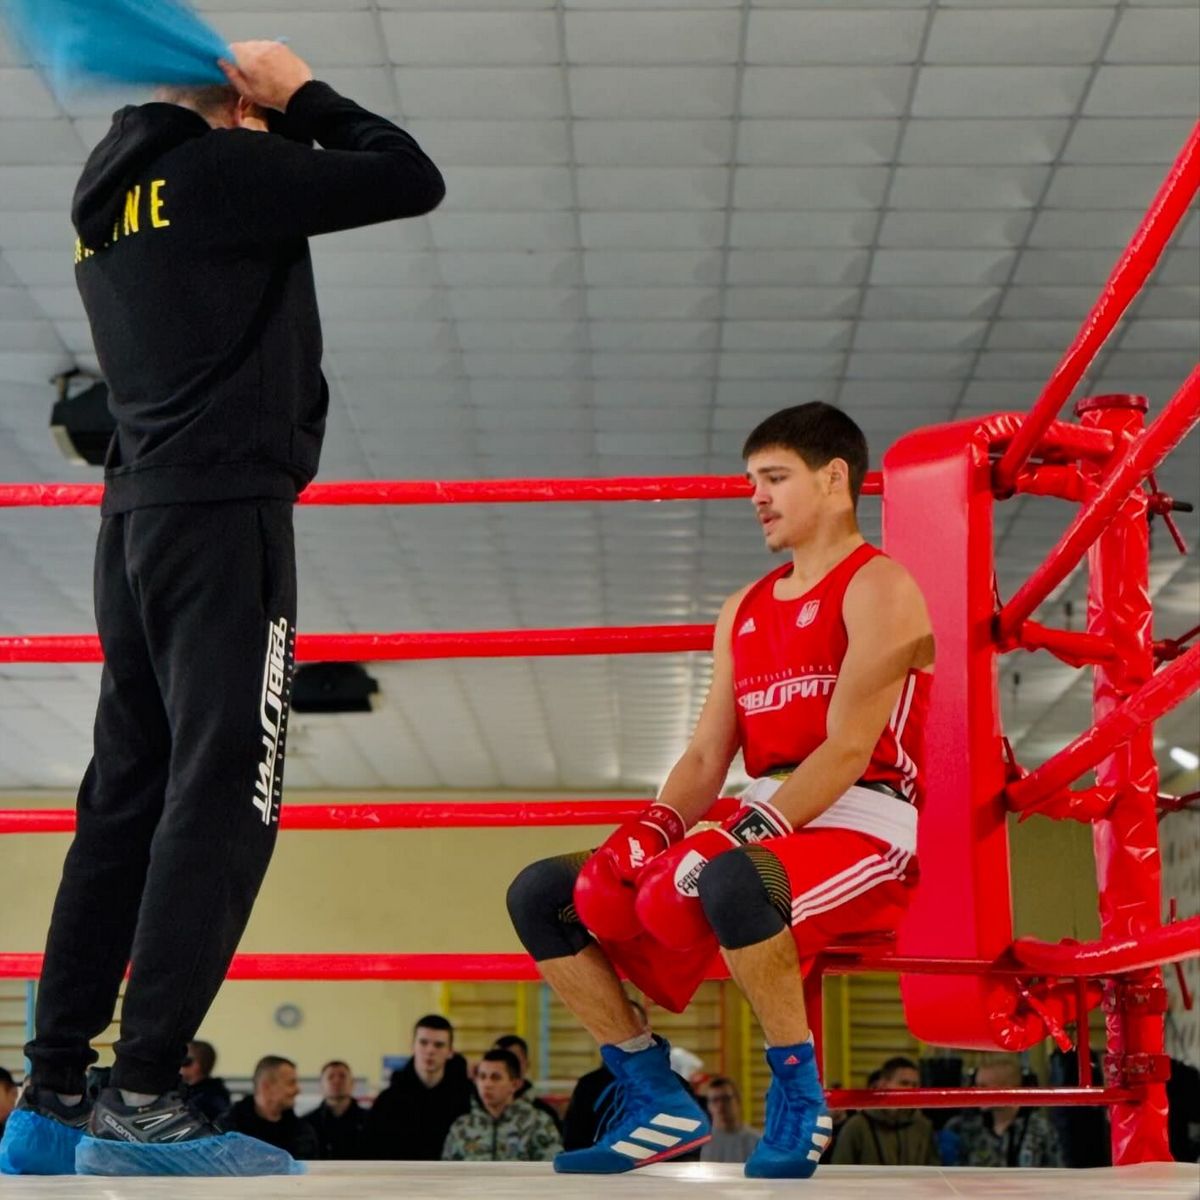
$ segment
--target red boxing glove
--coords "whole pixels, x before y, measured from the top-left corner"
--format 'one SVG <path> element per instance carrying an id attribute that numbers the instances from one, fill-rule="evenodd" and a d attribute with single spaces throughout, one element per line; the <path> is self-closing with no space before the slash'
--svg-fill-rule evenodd
<path id="1" fill-rule="evenodd" d="M 708 829 L 692 835 L 668 852 L 657 857 L 645 870 L 639 879 L 634 911 L 642 927 L 660 944 L 671 949 L 685 950 L 699 945 L 713 936 L 699 897 L 698 883 L 701 872 L 712 858 L 739 845 L 758 843 L 794 832 L 788 820 L 770 804 L 755 801 L 738 810 L 718 829 Z"/>
<path id="2" fill-rule="evenodd" d="M 615 832 L 586 860 L 576 880 L 574 891 L 574 904 L 579 919 L 594 936 L 611 941 L 624 941 L 636 937 L 641 931 L 634 907 L 636 881 L 646 863 L 683 838 L 686 831 L 682 817 L 669 806 L 655 803 L 648 806 L 639 817 L 624 824 Z"/>

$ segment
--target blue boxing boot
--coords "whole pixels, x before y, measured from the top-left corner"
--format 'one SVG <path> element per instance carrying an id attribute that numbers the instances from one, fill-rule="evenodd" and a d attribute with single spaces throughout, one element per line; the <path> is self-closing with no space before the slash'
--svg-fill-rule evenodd
<path id="1" fill-rule="evenodd" d="M 75 1105 L 66 1105 L 48 1088 L 26 1085 L 16 1106 L 8 1118 L 0 1146 L 0 1174 L 25 1175 L 71 1175 L 75 1173 L 75 1149 L 83 1135 L 92 1109 L 92 1102 L 86 1095 Z"/>
<path id="2" fill-rule="evenodd" d="M 764 1134 L 744 1166 L 747 1177 L 779 1178 L 808 1178 L 813 1174 L 832 1136 L 833 1123 L 825 1104 L 825 1097 L 817 1071 L 814 1045 L 811 1040 L 795 1046 L 767 1048 L 766 1056 L 773 1076 L 767 1097 Z"/>
<path id="3" fill-rule="evenodd" d="M 596 1144 L 589 1148 L 561 1153 L 552 1161 L 556 1173 L 619 1173 L 675 1158 L 711 1140 L 711 1124 L 706 1114 L 670 1068 L 670 1046 L 664 1039 L 656 1036 L 650 1048 L 629 1054 L 613 1044 L 600 1046 L 602 1058 L 615 1077 L 609 1088 L 614 1102 L 598 1132 Z"/>
<path id="4" fill-rule="evenodd" d="M 75 1171 L 82 1175 L 133 1176 L 233 1176 L 290 1175 L 305 1173 L 305 1166 L 283 1150 L 255 1138 L 236 1133 L 222 1133 L 176 1092 L 167 1093 L 142 1106 L 126 1105 L 118 1089 L 105 1088 L 95 1102 L 86 1135 L 80 1140 L 75 1153 Z"/>

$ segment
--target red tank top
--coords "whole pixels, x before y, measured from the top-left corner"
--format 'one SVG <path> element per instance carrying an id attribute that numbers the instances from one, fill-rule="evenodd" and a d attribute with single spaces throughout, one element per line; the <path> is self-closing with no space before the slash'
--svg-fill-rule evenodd
<path id="1" fill-rule="evenodd" d="M 732 630 L 732 653 L 738 729 L 746 767 L 751 776 L 758 777 L 797 766 L 825 740 L 828 707 L 849 642 L 842 610 L 846 587 L 860 568 L 883 551 L 864 543 L 836 565 L 813 588 L 795 599 L 778 600 L 773 593 L 776 583 L 792 574 L 792 563 L 785 564 L 753 585 L 739 604 Z M 922 736 L 928 707 L 931 676 L 925 671 L 910 670 L 900 695 L 860 782 L 885 784 L 915 804 L 921 799 Z"/>

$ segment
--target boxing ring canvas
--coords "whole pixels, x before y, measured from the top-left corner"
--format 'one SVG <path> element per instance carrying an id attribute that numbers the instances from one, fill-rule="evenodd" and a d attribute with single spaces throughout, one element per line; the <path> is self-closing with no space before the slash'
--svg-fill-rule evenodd
<path id="1" fill-rule="evenodd" d="M 1144 1164 L 1131 1168 L 1078 1171 L 1059 1170 L 824 1167 L 812 1180 L 746 1180 L 737 1165 L 663 1164 L 614 1178 L 554 1175 L 549 1164 L 491 1163 L 316 1163 L 307 1176 L 248 1179 L 143 1179 L 6 1177 L 3 1194 L 16 1200 L 285 1200 L 456 1200 L 602 1200 L 610 1195 L 615 1200 L 723 1200 L 727 1198 L 810 1197 L 814 1200 L 856 1200 L 881 1196 L 893 1200 L 1100 1200 L 1118 1196 L 1125 1200 L 1196 1200 L 1197 1168 L 1176 1164 Z"/>

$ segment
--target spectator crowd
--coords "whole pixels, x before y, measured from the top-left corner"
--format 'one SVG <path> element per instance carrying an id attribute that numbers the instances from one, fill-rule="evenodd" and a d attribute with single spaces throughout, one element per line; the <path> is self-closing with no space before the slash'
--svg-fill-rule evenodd
<path id="1" fill-rule="evenodd" d="M 303 1159 L 364 1160 L 549 1161 L 559 1152 L 593 1145 L 612 1104 L 612 1075 L 603 1064 L 578 1079 L 563 1113 L 530 1081 L 527 1043 L 517 1034 L 502 1034 L 472 1067 L 455 1048 L 453 1025 L 442 1015 L 429 1014 L 414 1025 L 410 1056 L 369 1105 L 355 1097 L 355 1076 L 348 1062 L 331 1059 L 319 1069 L 320 1104 L 299 1116 L 295 1108 L 301 1089 L 296 1062 L 279 1055 L 266 1055 L 257 1062 L 248 1093 L 236 1100 L 216 1070 L 217 1051 L 206 1041 L 191 1042 L 180 1076 L 187 1096 L 219 1128 L 256 1137 Z M 903 1107 L 834 1112 L 834 1134 L 822 1157 L 833 1164 L 999 1167 L 1083 1167 L 1109 1164 L 1108 1118 L 1103 1107 L 1047 1109 L 1010 1105 L 925 1112 Z M 744 1123 L 740 1089 L 731 1077 L 696 1075 L 684 1081 L 710 1112 L 713 1138 L 687 1159 L 719 1163 L 744 1163 L 760 1134 Z M 1200 1154 L 1200 1074 L 1177 1063 L 1172 1077 L 1172 1152 L 1179 1161 L 1195 1162 Z M 959 1059 L 925 1060 L 926 1082 L 949 1083 L 971 1083 L 983 1089 L 1014 1089 L 1033 1082 L 1014 1056 L 993 1056 L 981 1062 L 970 1079 L 963 1076 Z M 903 1091 L 923 1086 L 922 1064 L 900 1055 L 886 1060 L 867 1080 L 868 1087 Z M 1075 1059 L 1058 1051 L 1050 1060 L 1050 1083 L 1069 1086 L 1077 1082 Z M 0 1133 L 20 1090 L 11 1072 L 0 1067 Z"/>

